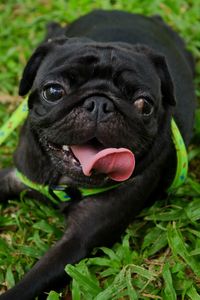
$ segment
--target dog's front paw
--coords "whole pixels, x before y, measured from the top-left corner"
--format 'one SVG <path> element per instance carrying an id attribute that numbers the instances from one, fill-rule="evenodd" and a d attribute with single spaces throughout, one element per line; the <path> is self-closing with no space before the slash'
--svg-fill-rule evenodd
<path id="1" fill-rule="evenodd" d="M 5 168 L 7 169 L 0 170 L 0 202 L 2 202 L 6 201 L 10 198 L 17 197 L 24 188 L 24 186 L 19 180 L 16 176 L 16 173 L 14 168 Z"/>
<path id="2" fill-rule="evenodd" d="M 0 295 L 0 300 L 32 300 L 35 298 L 29 298 L 25 297 L 24 299 L 23 292 L 20 294 L 12 292 L 12 290 L 8 290 L 10 291 L 3 293 L 5 294 Z"/>

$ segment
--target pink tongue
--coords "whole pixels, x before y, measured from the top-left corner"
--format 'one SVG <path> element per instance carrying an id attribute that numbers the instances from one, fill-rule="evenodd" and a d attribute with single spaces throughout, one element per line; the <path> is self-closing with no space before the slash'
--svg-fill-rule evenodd
<path id="1" fill-rule="evenodd" d="M 98 151 L 96 148 L 89 145 L 76 145 L 71 147 L 71 149 L 76 158 L 78 159 L 82 167 L 83 173 L 87 176 L 91 176 L 92 170 L 96 170 L 100 173 L 106 174 L 112 179 L 116 181 L 123 181 L 127 179 L 131 176 L 135 166 L 135 161 L 134 154 L 129 150 L 125 148 L 109 148 L 102 150 Z"/>

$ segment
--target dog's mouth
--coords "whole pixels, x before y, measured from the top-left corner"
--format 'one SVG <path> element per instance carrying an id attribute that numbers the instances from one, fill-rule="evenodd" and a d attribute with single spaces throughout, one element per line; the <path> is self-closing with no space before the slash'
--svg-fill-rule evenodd
<path id="1" fill-rule="evenodd" d="M 49 150 L 53 151 L 56 156 L 66 164 L 70 165 L 70 170 L 74 169 L 75 171 L 83 174 L 88 177 L 94 177 L 92 176 L 102 175 L 102 174 L 111 179 L 118 182 L 127 180 L 132 174 L 135 166 L 135 160 L 134 155 L 129 149 L 125 148 L 107 148 L 102 145 L 97 139 L 92 139 L 86 143 L 77 145 L 57 145 L 52 143 L 48 143 Z"/>

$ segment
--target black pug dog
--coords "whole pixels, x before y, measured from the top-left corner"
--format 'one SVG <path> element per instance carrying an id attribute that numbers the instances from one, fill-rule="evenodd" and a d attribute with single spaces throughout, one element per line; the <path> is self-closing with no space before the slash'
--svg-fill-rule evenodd
<path id="1" fill-rule="evenodd" d="M 28 103 L 29 115 L 22 129 L 19 143 L 15 155 L 15 167 L 30 181 L 49 187 L 49 192 L 59 203 L 59 198 L 54 192 L 54 186 L 64 187 L 70 201 L 60 201 L 63 211 L 67 218 L 67 228 L 62 237 L 36 264 L 16 286 L 0 296 L 1 300 L 28 300 L 38 296 L 41 300 L 49 289 L 61 289 L 69 280 L 64 270 L 66 263 L 74 264 L 88 256 L 94 247 L 105 245 L 110 246 L 115 242 L 142 208 L 163 195 L 173 180 L 176 170 L 176 150 L 172 140 L 171 123 L 173 115 L 187 147 L 192 134 L 194 107 L 194 93 L 193 80 L 194 66 L 191 54 L 187 51 L 181 38 L 164 23 L 160 17 L 148 17 L 117 11 L 110 12 L 102 11 L 95 11 L 75 21 L 65 29 L 54 23 L 50 24 L 46 39 L 34 52 L 25 68 L 19 90 L 20 95 L 25 95 L 30 91 Z M 14 168 L 1 171 L 0 176 L 1 201 L 17 195 L 23 190 L 27 188 L 17 175 Z M 82 194 L 82 187 L 91 189 L 91 195 Z M 45 198 L 35 190 L 35 197 Z"/>

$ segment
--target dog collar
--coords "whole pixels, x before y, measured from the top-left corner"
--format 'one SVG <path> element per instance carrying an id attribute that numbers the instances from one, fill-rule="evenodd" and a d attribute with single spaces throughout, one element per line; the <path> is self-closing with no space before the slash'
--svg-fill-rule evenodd
<path id="1" fill-rule="evenodd" d="M 188 157 L 187 152 L 184 141 L 180 132 L 178 128 L 174 119 L 172 117 L 171 124 L 172 138 L 176 151 L 177 160 L 177 164 L 176 173 L 173 181 L 171 185 L 168 189 L 168 193 L 171 193 L 185 182 L 187 176 L 188 170 Z"/>
<path id="2" fill-rule="evenodd" d="M 0 145 L 4 142 L 17 127 L 25 120 L 28 114 L 28 108 L 27 104 L 28 98 L 26 97 L 19 106 L 13 113 L 9 119 L 0 129 Z"/>
<path id="3" fill-rule="evenodd" d="M 17 170 L 16 171 L 16 175 L 20 181 L 28 187 L 39 192 L 48 198 L 57 205 L 60 202 L 67 202 L 71 200 L 68 190 L 70 187 L 66 185 L 52 186 L 39 184 L 34 182 L 30 180 L 23 174 Z M 112 185 L 112 186 L 97 188 L 88 189 L 90 188 L 80 188 L 78 189 L 83 197 L 85 197 L 93 195 L 102 193 L 116 188 L 119 184 Z"/>
<path id="4" fill-rule="evenodd" d="M 177 164 L 176 173 L 173 181 L 171 185 L 168 189 L 168 193 L 171 193 L 181 185 L 183 184 L 187 176 L 188 166 L 188 160 L 186 148 L 183 139 L 179 130 L 173 118 L 172 118 L 171 122 L 171 126 L 172 138 L 176 151 L 177 157 Z M 31 181 L 23 174 L 16 170 L 16 174 L 20 181 L 30 188 L 35 190 L 41 193 L 54 202 L 62 201 L 61 202 L 72 200 L 71 199 L 67 192 L 68 186 L 61 185 L 52 187 L 39 184 Z M 28 109 L 27 102 L 28 98 L 26 97 L 10 118 L 0 129 L 0 145 L 4 142 L 9 135 L 25 120 L 28 114 Z M 84 188 L 79 189 L 83 197 L 98 194 L 115 188 L 120 185 L 118 184 L 108 187 L 90 189 Z"/>

